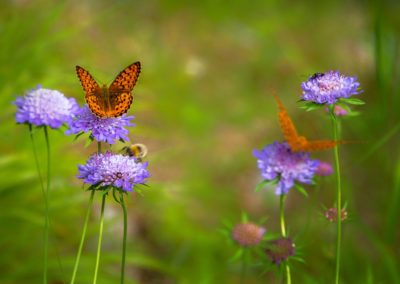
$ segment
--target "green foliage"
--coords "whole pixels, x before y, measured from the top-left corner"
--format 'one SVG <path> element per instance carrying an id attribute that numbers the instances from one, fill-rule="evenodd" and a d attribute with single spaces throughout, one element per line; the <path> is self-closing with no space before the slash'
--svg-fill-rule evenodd
<path id="1" fill-rule="evenodd" d="M 135 115 L 136 125 L 130 132 L 131 140 L 149 145 L 149 187 L 141 193 L 127 196 L 129 225 L 126 283 L 238 283 L 241 268 L 228 260 L 235 252 L 218 231 L 222 220 L 235 220 L 243 210 L 255 221 L 267 216 L 266 231 L 278 231 L 279 199 L 270 188 L 257 192 L 253 191 L 260 178 L 251 150 L 281 139 L 275 102 L 266 90 L 272 88 L 287 102 L 300 100 L 300 83 L 316 71 L 336 69 L 358 77 L 364 92 L 358 96 L 367 103 L 361 107 L 359 98 L 346 99 L 362 114 L 342 122 L 343 140 L 361 140 L 367 143 L 341 146 L 345 195 L 353 220 L 344 224 L 342 271 L 342 283 L 399 283 L 398 220 L 400 213 L 400 155 L 399 151 L 400 91 L 398 3 L 382 1 L 372 3 L 323 1 L 313 2 L 310 17 L 310 2 L 234 1 L 229 4 L 216 1 L 183 2 L 179 1 L 39 1 L 3 1 L 0 11 L 0 90 L 1 120 L 0 150 L 0 242 L 2 249 L 0 260 L 0 283 L 42 283 L 44 207 L 27 125 L 15 125 L 15 98 L 37 85 L 58 90 L 83 102 L 83 93 L 75 73 L 75 65 L 85 66 L 101 83 L 109 83 L 121 68 L 139 59 L 144 68 L 134 91 L 134 101 L 129 113 Z M 64 135 L 62 131 L 50 131 L 52 161 L 50 199 L 50 231 L 49 280 L 69 282 L 78 245 L 89 194 L 77 179 L 77 164 L 82 164 L 97 149 L 93 143 L 86 148 L 83 140 Z M 306 188 L 309 198 L 290 193 L 287 199 L 286 220 L 291 232 L 301 232 L 295 242 L 302 247 L 302 263 L 294 262 L 293 283 L 333 283 L 334 225 L 317 216 L 322 203 L 331 208 L 334 184 L 329 177 L 320 180 L 319 185 Z M 119 204 L 107 201 L 105 227 L 99 278 L 101 284 L 118 283 L 122 236 L 122 213 Z M 77 283 L 91 283 L 96 252 L 100 196 L 95 197 L 95 204 L 77 276 Z M 330 137 L 331 130 L 327 114 L 322 110 L 312 118 L 291 109 L 296 126 L 308 137 Z M 247 283 L 279 283 L 278 268 L 261 273 L 265 267 L 248 269 Z M 36 131 L 35 135 L 42 171 L 46 166 L 45 143 L 42 131 Z M 333 162 L 332 154 L 328 151 L 315 156 Z M 117 143 L 111 150 L 118 151 L 121 145 Z"/>

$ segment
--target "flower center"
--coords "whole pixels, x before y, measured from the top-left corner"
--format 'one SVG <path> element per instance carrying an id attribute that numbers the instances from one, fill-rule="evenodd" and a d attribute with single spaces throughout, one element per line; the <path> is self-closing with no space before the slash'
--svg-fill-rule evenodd
<path id="1" fill-rule="evenodd" d="M 330 81 L 326 82 L 320 81 L 318 83 L 318 87 L 319 87 L 321 91 L 325 91 L 328 92 L 333 90 L 337 90 L 340 86 L 340 83 L 336 81 Z"/>

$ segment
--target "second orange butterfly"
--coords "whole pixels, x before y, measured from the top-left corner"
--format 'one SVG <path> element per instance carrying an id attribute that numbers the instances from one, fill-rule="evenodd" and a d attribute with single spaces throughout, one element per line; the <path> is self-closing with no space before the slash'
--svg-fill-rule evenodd
<path id="1" fill-rule="evenodd" d="M 337 144 L 350 143 L 345 141 L 320 140 L 316 140 L 312 141 L 307 140 L 306 137 L 298 135 L 297 131 L 283 104 L 278 97 L 274 95 L 276 101 L 278 105 L 279 111 L 278 117 L 283 134 L 290 147 L 293 152 L 298 152 L 302 151 L 304 152 L 317 151 L 329 149 L 335 147 Z"/>

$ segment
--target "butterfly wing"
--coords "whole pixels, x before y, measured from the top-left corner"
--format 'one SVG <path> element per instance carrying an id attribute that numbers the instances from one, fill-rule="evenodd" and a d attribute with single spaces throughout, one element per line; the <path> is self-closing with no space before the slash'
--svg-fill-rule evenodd
<path id="1" fill-rule="evenodd" d="M 102 90 L 94 79 L 87 70 L 79 66 L 76 66 L 76 72 L 78 77 L 85 92 L 85 99 L 90 109 L 96 116 L 103 117 L 107 116 L 106 109 L 107 104 L 104 96 Z"/>
<path id="2" fill-rule="evenodd" d="M 296 149 L 300 147 L 299 145 L 304 143 L 299 143 L 302 141 L 299 141 L 299 136 L 295 127 L 282 102 L 281 101 L 275 94 L 274 97 L 278 105 L 279 111 L 278 117 L 279 119 L 281 129 L 283 133 L 285 139 L 289 144 L 289 145 L 292 149 Z M 305 139 L 304 136 L 303 139 Z"/>
<path id="3" fill-rule="evenodd" d="M 137 81 L 141 68 L 140 62 L 135 62 L 127 67 L 122 71 L 118 75 L 115 79 L 111 84 L 108 90 L 109 94 L 109 116 L 117 117 L 127 112 L 133 100 L 131 92 Z"/>
<path id="4" fill-rule="evenodd" d="M 318 151 L 325 150 L 333 148 L 338 144 L 341 144 L 345 142 L 343 141 L 323 140 L 316 140 L 314 141 L 307 141 L 307 143 L 301 147 L 301 151 L 311 152 L 312 151 Z"/>

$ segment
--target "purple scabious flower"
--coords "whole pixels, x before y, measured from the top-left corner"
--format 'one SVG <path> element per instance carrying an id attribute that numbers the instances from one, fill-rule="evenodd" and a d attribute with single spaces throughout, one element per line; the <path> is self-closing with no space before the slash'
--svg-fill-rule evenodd
<path id="1" fill-rule="evenodd" d="M 262 177 L 266 180 L 273 180 L 277 178 L 278 181 L 275 193 L 277 195 L 287 194 L 290 188 L 294 187 L 294 182 L 296 181 L 307 184 L 312 183 L 312 179 L 317 169 L 319 162 L 318 160 L 311 160 L 308 152 L 292 152 L 287 142 L 278 143 L 277 141 L 259 150 L 254 150 L 253 155 L 259 160 L 257 161 Z"/>
<path id="2" fill-rule="evenodd" d="M 94 154 L 88 159 L 85 165 L 78 165 L 79 174 L 77 177 L 84 180 L 85 183 L 102 186 L 101 187 L 110 185 L 121 189 L 125 191 L 132 191 L 134 186 L 135 185 L 144 183 L 145 179 L 149 177 L 149 173 L 147 169 L 148 163 L 140 163 L 133 157 L 126 156 L 119 154 L 115 154 L 107 151 L 106 153 Z"/>
<path id="3" fill-rule="evenodd" d="M 291 239 L 292 238 L 281 238 L 269 242 L 268 246 L 265 252 L 270 259 L 273 263 L 278 265 L 283 261 L 287 260 L 289 257 L 294 255 L 295 253 L 295 245 Z"/>
<path id="4" fill-rule="evenodd" d="M 306 81 L 301 84 L 303 91 L 302 99 L 306 101 L 310 101 L 314 102 L 318 104 L 332 104 L 336 103 L 338 99 L 343 98 L 347 98 L 353 95 L 356 95 L 362 93 L 359 89 L 360 85 L 356 77 L 348 77 L 341 74 L 337 71 L 329 71 L 325 73 L 317 73 L 312 76 Z"/>
<path id="5" fill-rule="evenodd" d="M 232 231 L 232 237 L 239 245 L 244 246 L 254 246 L 260 243 L 261 242 L 266 231 L 266 229 L 257 225 L 253 223 L 242 223 L 235 225 L 235 226 Z"/>
<path id="6" fill-rule="evenodd" d="M 72 116 L 78 111 L 79 107 L 75 99 L 65 97 L 60 91 L 41 88 L 39 85 L 37 88 L 26 92 L 26 94 L 22 97 L 17 97 L 14 103 L 17 107 L 16 118 L 16 123 L 26 123 L 38 126 L 49 126 L 54 129 L 59 128 L 62 124 L 67 123 Z"/>
<path id="7" fill-rule="evenodd" d="M 129 141 L 128 134 L 128 130 L 124 127 L 136 125 L 129 121 L 135 117 L 131 116 L 126 116 L 126 114 L 119 117 L 105 118 L 100 118 L 93 114 L 86 105 L 78 111 L 74 118 L 70 120 L 68 124 L 69 128 L 66 132 L 66 134 L 76 134 L 84 132 L 91 132 L 90 137 L 100 142 L 102 141 L 112 145 L 116 140 L 120 140 Z"/>
<path id="8" fill-rule="evenodd" d="M 320 162 L 316 170 L 315 174 L 321 176 L 328 176 L 332 174 L 333 173 L 333 169 L 330 163 L 320 161 Z"/>

